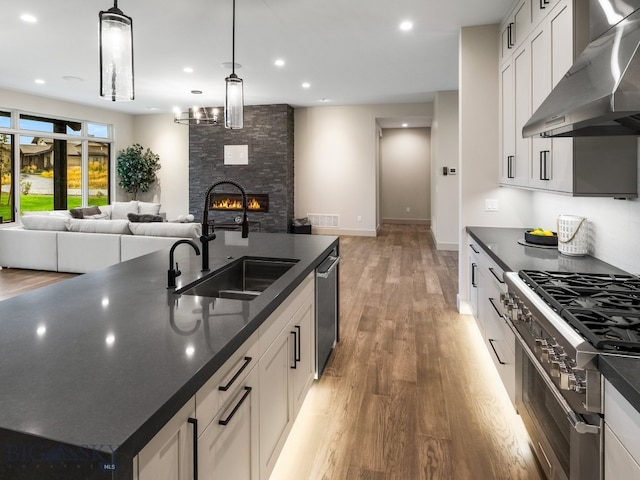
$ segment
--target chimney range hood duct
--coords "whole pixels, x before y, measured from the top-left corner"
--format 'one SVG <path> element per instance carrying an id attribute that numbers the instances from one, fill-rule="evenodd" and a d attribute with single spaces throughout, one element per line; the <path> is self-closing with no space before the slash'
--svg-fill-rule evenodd
<path id="1" fill-rule="evenodd" d="M 619 22 L 600 36 L 591 41 L 570 69 L 540 106 L 523 128 L 523 137 L 539 136 L 544 137 L 570 137 L 593 136 L 630 135 L 640 136 L 640 8 Z M 614 0 L 597 0 L 601 4 L 606 3 Z"/>

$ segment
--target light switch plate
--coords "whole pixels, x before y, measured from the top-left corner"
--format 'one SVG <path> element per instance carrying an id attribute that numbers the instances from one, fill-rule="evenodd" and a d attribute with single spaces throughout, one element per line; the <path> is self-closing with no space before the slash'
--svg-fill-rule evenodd
<path id="1" fill-rule="evenodd" d="M 499 209 L 498 199 L 485 199 L 485 211 L 490 212 L 497 212 Z"/>
<path id="2" fill-rule="evenodd" d="M 248 145 L 224 145 L 224 165 L 248 165 Z"/>

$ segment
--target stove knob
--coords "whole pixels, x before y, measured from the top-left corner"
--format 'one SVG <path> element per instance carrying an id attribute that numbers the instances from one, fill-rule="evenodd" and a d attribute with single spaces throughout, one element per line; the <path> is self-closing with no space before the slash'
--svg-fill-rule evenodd
<path id="1" fill-rule="evenodd" d="M 573 390 L 575 385 L 576 381 L 575 375 L 569 370 L 565 368 L 560 368 L 560 388 L 566 390 Z"/>
<path id="2" fill-rule="evenodd" d="M 576 380 L 572 388 L 575 392 L 580 394 L 585 392 L 586 390 L 586 381 L 582 379 L 576 379 Z"/>
<path id="3" fill-rule="evenodd" d="M 565 365 L 564 364 L 564 363 L 560 357 L 554 355 L 551 359 L 550 364 L 551 364 L 550 373 L 552 377 L 560 377 L 561 366 Z"/>
<path id="4" fill-rule="evenodd" d="M 545 346 L 541 347 L 540 358 L 542 362 L 546 363 L 550 362 L 550 358 L 553 351 L 552 347 L 548 346 Z"/>

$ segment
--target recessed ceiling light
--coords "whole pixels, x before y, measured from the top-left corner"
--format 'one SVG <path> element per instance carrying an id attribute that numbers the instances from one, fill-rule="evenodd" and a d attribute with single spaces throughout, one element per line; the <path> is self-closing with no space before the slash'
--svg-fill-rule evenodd
<path id="1" fill-rule="evenodd" d="M 408 124 L 407 123 L 403 123 L 402 126 L 404 128 L 408 127 Z"/>
<path id="2" fill-rule="evenodd" d="M 41 79 L 36 79 L 35 82 L 37 84 L 41 84 L 39 85 L 45 84 L 45 80 Z"/>
<path id="3" fill-rule="evenodd" d="M 330 102 L 330 99 L 324 98 L 317 100 L 322 103 L 325 103 Z"/>
<path id="4" fill-rule="evenodd" d="M 203 91 L 199 90 L 191 90 L 192 91 L 190 93 L 194 94 L 199 95 L 203 93 Z"/>
<path id="5" fill-rule="evenodd" d="M 399 28 L 404 31 L 410 31 L 413 27 L 413 23 L 410 21 L 404 21 L 400 24 Z"/>
<path id="6" fill-rule="evenodd" d="M 157 111 L 160 109 L 157 107 L 146 107 L 146 110 L 151 111 Z"/>
<path id="7" fill-rule="evenodd" d="M 76 76 L 74 76 L 67 75 L 62 77 L 63 80 L 75 82 L 82 82 L 85 80 L 81 78 Z"/>
<path id="8" fill-rule="evenodd" d="M 185 73 L 193 73 L 194 69 L 190 67 L 187 67 L 183 68 L 183 70 Z"/>
<path id="9" fill-rule="evenodd" d="M 303 88 L 307 89 L 310 88 L 311 84 L 309 82 L 306 82 L 302 83 L 302 88 Z"/>
<path id="10" fill-rule="evenodd" d="M 37 18 L 34 16 L 30 14 L 25 13 L 20 16 L 20 19 L 25 22 L 30 23 L 35 23 L 37 22 Z"/>
<path id="11" fill-rule="evenodd" d="M 285 65 L 285 61 L 282 59 L 277 59 L 276 61 L 275 59 L 274 65 L 278 67 L 283 67 Z"/>

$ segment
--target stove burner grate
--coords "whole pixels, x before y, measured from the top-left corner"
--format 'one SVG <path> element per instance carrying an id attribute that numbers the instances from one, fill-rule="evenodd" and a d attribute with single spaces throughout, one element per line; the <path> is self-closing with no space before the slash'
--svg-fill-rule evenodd
<path id="1" fill-rule="evenodd" d="M 596 348 L 607 350 L 640 350 L 640 312 L 634 312 L 596 309 L 578 309 L 568 308 L 561 313 L 563 317 Z"/>

